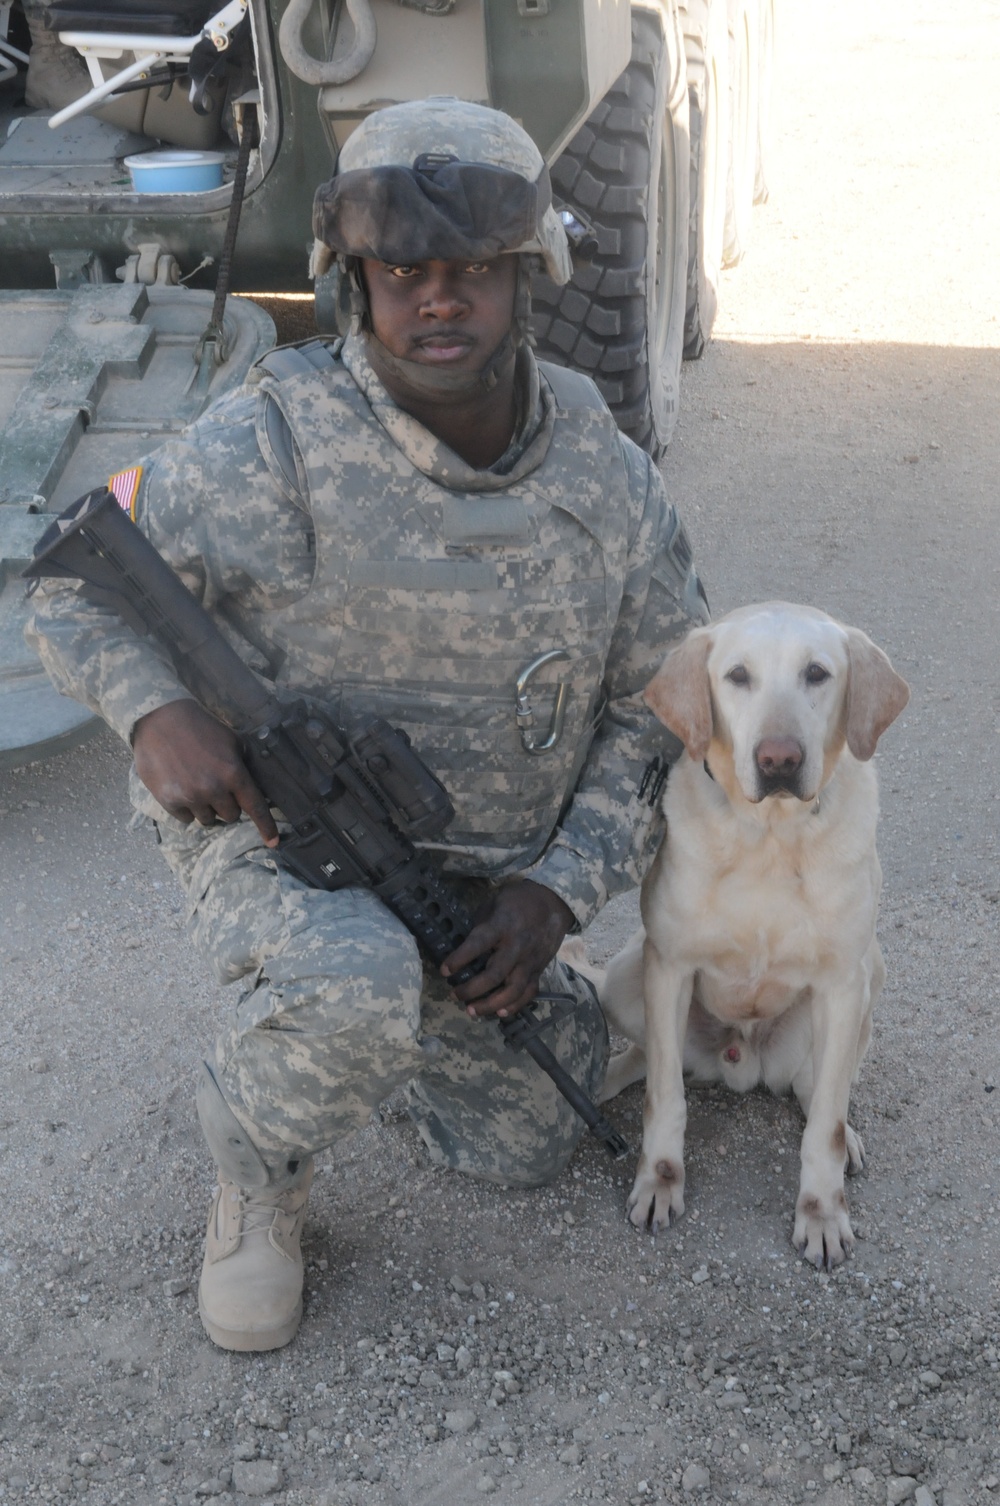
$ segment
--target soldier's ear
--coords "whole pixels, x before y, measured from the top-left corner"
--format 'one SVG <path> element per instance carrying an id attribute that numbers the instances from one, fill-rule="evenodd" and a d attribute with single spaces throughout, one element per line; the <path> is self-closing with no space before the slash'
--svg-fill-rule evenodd
<path id="1" fill-rule="evenodd" d="M 660 669 L 643 692 L 644 699 L 661 722 L 682 741 L 688 754 L 697 761 L 703 760 L 708 752 L 713 732 L 713 714 L 707 661 L 712 642 L 711 628 L 693 629 L 682 642 L 667 655 Z"/>

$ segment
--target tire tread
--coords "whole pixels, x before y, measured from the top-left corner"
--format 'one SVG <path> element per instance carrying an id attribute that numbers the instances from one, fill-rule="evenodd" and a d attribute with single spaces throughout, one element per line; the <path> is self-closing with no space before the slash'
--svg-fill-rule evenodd
<path id="1" fill-rule="evenodd" d="M 624 433 L 655 455 L 659 448 L 654 433 L 646 352 L 645 262 L 647 245 L 645 210 L 648 197 L 650 134 L 656 103 L 656 64 L 662 44 L 658 21 L 653 14 L 633 13 L 633 56 L 629 66 L 551 168 L 554 196 L 574 203 L 594 221 L 599 258 L 617 263 L 602 267 L 596 260 L 562 289 L 542 275 L 533 282 L 536 342 L 539 354 L 592 374 Z"/>

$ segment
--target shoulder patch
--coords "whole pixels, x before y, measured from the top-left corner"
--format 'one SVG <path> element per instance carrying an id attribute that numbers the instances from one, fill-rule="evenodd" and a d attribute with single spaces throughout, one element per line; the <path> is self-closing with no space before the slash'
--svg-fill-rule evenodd
<path id="1" fill-rule="evenodd" d="M 115 474 L 108 479 L 107 486 L 133 522 L 136 516 L 135 505 L 143 473 L 143 466 L 136 466 Z"/>

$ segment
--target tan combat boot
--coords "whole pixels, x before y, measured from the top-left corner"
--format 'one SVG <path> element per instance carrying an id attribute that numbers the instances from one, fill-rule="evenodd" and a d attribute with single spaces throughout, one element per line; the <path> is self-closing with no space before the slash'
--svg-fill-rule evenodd
<path id="1" fill-rule="evenodd" d="M 204 1328 L 215 1344 L 228 1350 L 266 1351 L 287 1345 L 297 1332 L 302 1312 L 303 1265 L 300 1250 L 300 1239 L 313 1172 L 312 1160 L 304 1160 L 292 1178 L 264 1188 L 242 1188 L 220 1177 L 209 1218 L 206 1247 L 199 1289 L 199 1309 Z"/>

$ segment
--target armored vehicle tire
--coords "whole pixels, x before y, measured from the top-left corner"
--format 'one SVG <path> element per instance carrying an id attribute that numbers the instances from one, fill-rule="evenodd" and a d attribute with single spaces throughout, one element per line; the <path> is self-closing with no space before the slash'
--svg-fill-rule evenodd
<path id="1" fill-rule="evenodd" d="M 760 21 L 759 0 L 728 0 L 730 107 L 730 145 L 723 266 L 732 268 L 741 261 L 748 247 L 757 169 Z"/>
<path id="2" fill-rule="evenodd" d="M 726 0 L 681 0 L 679 11 L 684 38 L 689 96 L 690 142 L 690 221 L 684 347 L 684 359 L 699 359 L 710 336 L 717 311 L 725 223 L 728 163 L 728 24 Z"/>
<path id="3" fill-rule="evenodd" d="M 760 31 L 758 116 L 754 195 L 754 204 L 766 203 L 769 195 L 766 173 L 766 168 L 770 142 L 770 110 L 774 49 L 774 29 L 775 25 L 774 0 L 760 0 Z"/>
<path id="4" fill-rule="evenodd" d="M 579 266 L 571 282 L 562 289 L 543 276 L 534 283 L 534 319 L 538 355 L 594 377 L 621 429 L 656 458 L 670 440 L 676 418 L 683 342 L 688 246 L 688 165 L 687 92 L 681 37 L 672 12 L 672 35 L 664 35 L 662 12 L 636 10 L 632 17 L 632 61 L 551 169 L 555 197 L 579 209 L 596 228 L 599 249 L 590 263 Z"/>

